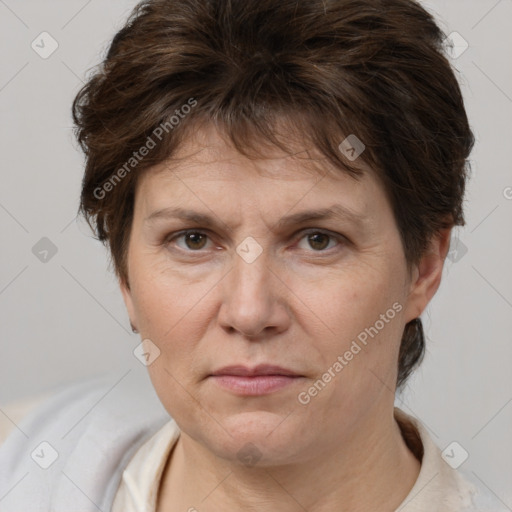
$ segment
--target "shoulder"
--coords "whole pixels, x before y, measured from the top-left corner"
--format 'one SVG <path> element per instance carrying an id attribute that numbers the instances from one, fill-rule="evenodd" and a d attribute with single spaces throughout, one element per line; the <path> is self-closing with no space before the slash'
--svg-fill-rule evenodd
<path id="1" fill-rule="evenodd" d="M 168 420 L 169 416 L 158 399 L 145 373 L 130 370 L 120 376 L 105 376 L 61 388 L 41 403 L 26 417 L 17 424 L 0 448 L 0 496 L 5 496 L 2 500 L 2 511 L 29 510 L 34 512 L 51 510 L 57 512 L 74 509 L 86 510 L 109 509 L 123 470 L 133 453 Z"/>
<path id="2" fill-rule="evenodd" d="M 464 484 L 472 489 L 471 505 L 461 512 L 510 512 L 510 508 L 504 503 L 503 503 L 499 497 L 471 472 L 464 470 L 459 470 L 458 472 L 461 480 Z"/>
<path id="3" fill-rule="evenodd" d="M 48 393 L 43 395 L 33 396 L 5 404 L 0 407 L 0 445 L 4 442 L 11 433 L 16 429 L 18 424 L 40 405 L 51 396 Z"/>
<path id="4" fill-rule="evenodd" d="M 450 464 L 449 455 L 444 456 L 440 449 L 433 440 L 427 429 L 420 420 L 406 414 L 399 409 L 395 408 L 395 417 L 401 429 L 404 439 L 413 453 L 421 460 L 420 474 L 416 483 L 399 510 L 415 512 L 426 510 L 432 511 L 437 510 L 456 512 L 510 512 L 509 508 L 480 481 L 473 473 Z"/>

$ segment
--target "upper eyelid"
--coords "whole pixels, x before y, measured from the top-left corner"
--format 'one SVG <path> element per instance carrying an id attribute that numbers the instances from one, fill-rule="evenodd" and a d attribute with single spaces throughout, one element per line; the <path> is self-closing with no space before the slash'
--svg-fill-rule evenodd
<path id="1" fill-rule="evenodd" d="M 345 237 L 341 233 L 337 233 L 328 229 L 322 228 L 302 228 L 295 233 L 299 234 L 301 233 L 304 235 L 312 233 L 320 233 L 328 235 L 334 238 L 343 238 Z"/>

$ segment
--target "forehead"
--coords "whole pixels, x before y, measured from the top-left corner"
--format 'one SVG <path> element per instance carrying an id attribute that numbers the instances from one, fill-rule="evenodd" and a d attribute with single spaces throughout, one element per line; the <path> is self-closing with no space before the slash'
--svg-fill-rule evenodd
<path id="1" fill-rule="evenodd" d="M 314 148 L 294 143 L 290 144 L 290 153 L 276 147 L 260 147 L 257 154 L 243 155 L 221 134 L 215 130 L 211 129 L 195 133 L 170 159 L 147 170 L 140 181 L 135 198 L 135 211 L 136 223 L 146 225 L 155 218 L 171 218 L 177 214 L 204 218 L 208 214 L 235 225 L 245 222 L 256 223 L 263 221 L 268 225 L 279 224 L 281 218 L 305 215 L 310 219 L 317 215 L 326 216 L 326 209 L 336 209 L 343 212 L 343 217 L 360 227 L 385 223 L 391 220 L 392 214 L 383 187 L 373 171 L 360 164 L 362 172 L 357 178 L 329 162 L 327 158 Z"/>
<path id="2" fill-rule="evenodd" d="M 172 156 L 163 162 L 143 171 L 138 181 L 138 187 L 148 189 L 158 189 L 163 182 L 179 180 L 185 177 L 205 181 L 232 181 L 236 177 L 238 181 L 252 177 L 262 177 L 277 180 L 293 181 L 316 180 L 324 177 L 336 181 L 359 180 L 344 169 L 336 166 L 304 137 L 287 137 L 284 142 L 286 151 L 273 144 L 261 142 L 246 150 L 243 154 L 237 150 L 227 136 L 212 125 L 203 125 L 199 129 L 192 131 Z M 356 165 L 362 172 L 362 176 L 367 175 L 378 180 L 376 173 L 361 161 Z"/>

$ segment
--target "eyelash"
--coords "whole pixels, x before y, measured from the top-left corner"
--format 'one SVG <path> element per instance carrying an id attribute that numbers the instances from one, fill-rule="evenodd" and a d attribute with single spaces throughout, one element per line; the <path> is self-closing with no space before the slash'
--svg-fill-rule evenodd
<path id="1" fill-rule="evenodd" d="M 329 254 L 334 250 L 339 249 L 341 245 L 349 241 L 343 235 L 324 230 L 311 228 L 307 230 L 301 230 L 302 235 L 298 238 L 294 237 L 298 242 L 310 235 L 317 234 L 321 234 L 329 237 L 330 241 L 334 240 L 338 242 L 337 246 L 326 249 L 318 250 L 311 249 L 311 252 L 319 254 Z M 198 234 L 207 236 L 211 242 L 211 239 L 206 231 L 195 229 L 186 229 L 176 233 L 172 233 L 164 238 L 163 244 L 167 247 L 176 240 L 189 234 Z M 178 247 L 178 251 L 186 252 L 190 254 L 197 253 L 198 257 L 202 253 L 203 249 L 194 250 L 190 249 L 185 249 Z"/>

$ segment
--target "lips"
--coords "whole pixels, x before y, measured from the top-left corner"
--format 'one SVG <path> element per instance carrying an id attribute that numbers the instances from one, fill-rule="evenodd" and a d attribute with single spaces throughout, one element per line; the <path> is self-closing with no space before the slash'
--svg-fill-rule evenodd
<path id="1" fill-rule="evenodd" d="M 253 367 L 249 367 L 241 365 L 235 365 L 227 366 L 215 371 L 209 376 L 212 382 L 223 390 L 235 395 L 246 397 L 251 397 L 269 395 L 296 385 L 303 380 L 303 376 L 290 369 L 274 365 L 263 364 Z"/>
<path id="2" fill-rule="evenodd" d="M 261 364 L 252 368 L 241 365 L 235 365 L 227 366 L 215 371 L 210 375 L 215 376 L 234 376 L 247 377 L 270 376 L 278 376 L 299 377 L 303 376 L 289 369 L 275 365 Z"/>

